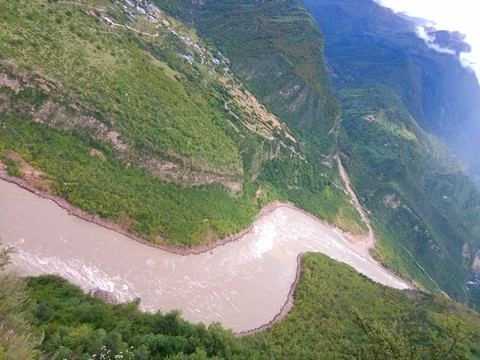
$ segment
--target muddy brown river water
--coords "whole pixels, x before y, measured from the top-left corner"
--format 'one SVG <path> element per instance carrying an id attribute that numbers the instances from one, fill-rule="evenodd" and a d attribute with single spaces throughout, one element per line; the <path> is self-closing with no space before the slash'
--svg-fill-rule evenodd
<path id="1" fill-rule="evenodd" d="M 112 292 L 121 300 L 132 300 L 137 297 L 141 297 L 141 307 L 148 311 L 180 309 L 184 318 L 190 321 L 206 323 L 219 322 L 237 332 L 253 329 L 271 321 L 285 302 L 291 286 L 295 279 L 298 254 L 305 252 L 321 252 L 337 260 L 347 263 L 363 274 L 380 283 L 401 289 L 408 288 L 408 284 L 394 276 L 376 262 L 358 255 L 348 245 L 346 240 L 334 229 L 294 208 L 282 206 L 255 221 L 251 231 L 238 240 L 201 254 L 184 256 L 146 246 L 118 233 L 70 215 L 52 201 L 41 198 L 13 184 L 0 180 L 0 235 L 3 243 L 16 247 L 9 270 L 24 275 L 57 274 L 78 285 L 86 291 L 96 287 Z"/>

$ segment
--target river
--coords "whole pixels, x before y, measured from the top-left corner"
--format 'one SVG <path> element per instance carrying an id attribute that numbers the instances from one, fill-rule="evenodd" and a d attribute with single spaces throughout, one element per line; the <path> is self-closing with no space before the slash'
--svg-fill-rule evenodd
<path id="1" fill-rule="evenodd" d="M 292 284 L 296 276 L 298 254 L 305 252 L 321 252 L 337 260 L 347 263 L 373 280 L 400 289 L 409 288 L 408 284 L 394 276 L 373 260 L 364 258 L 352 250 L 345 239 L 334 229 L 325 225 L 320 221 L 292 207 L 281 206 L 255 221 L 252 230 L 239 239 L 204 253 L 185 256 L 150 247 L 110 230 L 70 215 L 55 203 L 0 179 L 0 234 L 3 244 L 14 246 L 16 251 L 12 256 L 12 264 L 9 269 L 23 275 L 58 274 L 86 291 L 96 287 L 112 292 L 122 301 L 132 300 L 137 297 L 141 297 L 141 309 L 149 311 L 181 309 L 184 318 L 190 321 L 206 323 L 221 322 L 223 326 L 238 332 L 254 329 L 271 321 L 286 301 Z"/>

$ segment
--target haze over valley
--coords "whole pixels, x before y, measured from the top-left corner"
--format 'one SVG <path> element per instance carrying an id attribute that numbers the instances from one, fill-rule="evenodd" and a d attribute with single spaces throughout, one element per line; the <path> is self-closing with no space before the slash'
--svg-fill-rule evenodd
<path id="1" fill-rule="evenodd" d="M 0 2 L 0 346 L 0 359 L 310 359 L 367 358 L 396 359 L 480 359 L 480 162 L 480 89 L 476 59 L 478 33 L 471 14 L 459 1 L 454 11 L 444 3 L 421 7 L 426 3 L 364 0 L 72 0 L 23 0 Z"/>
<path id="2" fill-rule="evenodd" d="M 457 32 L 465 36 L 464 41 L 471 46 L 471 51 L 460 52 L 460 58 L 463 65 L 474 70 L 480 82 L 480 31 L 478 25 L 478 20 L 476 15 L 477 5 L 469 0 L 436 2 L 432 1 L 408 1 L 386 0 L 377 1 L 380 5 L 388 7 L 399 13 L 404 13 L 412 17 L 416 17 L 424 19 L 426 24 L 430 24 L 438 30 Z"/>

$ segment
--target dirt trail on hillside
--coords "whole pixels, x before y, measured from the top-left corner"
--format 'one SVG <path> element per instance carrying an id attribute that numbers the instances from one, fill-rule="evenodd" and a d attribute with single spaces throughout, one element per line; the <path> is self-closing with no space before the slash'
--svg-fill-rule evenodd
<path id="1" fill-rule="evenodd" d="M 338 230 L 320 221 L 313 216 L 288 205 L 276 204 L 273 211 L 263 212 L 249 229 L 236 241 L 226 242 L 212 250 L 186 256 L 148 247 L 107 229 L 71 216 L 56 204 L 6 182 L 0 180 L 0 234 L 4 243 L 15 247 L 16 251 L 12 258 L 12 269 L 23 275 L 57 274 L 78 285 L 85 291 L 100 289 L 111 293 L 119 301 L 130 301 L 140 296 L 142 309 L 149 311 L 181 309 L 184 316 L 188 321 L 210 323 L 219 321 L 240 335 L 263 330 L 284 318 L 293 306 L 295 289 L 300 275 L 302 254 L 309 252 L 321 252 L 336 260 L 347 263 L 361 273 L 380 283 L 400 289 L 410 288 L 409 284 L 398 278 L 376 261 L 370 261 L 353 250 Z"/>
<path id="2" fill-rule="evenodd" d="M 364 236 L 356 236 L 346 233 L 342 233 L 349 241 L 349 246 L 356 252 L 368 259 L 374 261 L 373 257 L 371 255 L 370 251 L 376 244 L 376 235 L 371 225 L 371 223 L 365 210 L 359 202 L 357 197 L 354 191 L 352 190 L 349 175 L 344 167 L 338 154 L 334 156 L 338 164 L 340 174 L 345 183 L 347 192 L 352 198 L 354 204 L 357 210 L 360 214 L 362 219 L 367 226 L 368 230 L 368 234 Z"/>

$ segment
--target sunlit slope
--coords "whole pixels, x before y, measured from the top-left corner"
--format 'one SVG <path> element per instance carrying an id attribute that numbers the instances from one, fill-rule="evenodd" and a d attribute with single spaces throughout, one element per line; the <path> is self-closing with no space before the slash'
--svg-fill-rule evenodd
<path id="1" fill-rule="evenodd" d="M 60 3 L 52 4 L 40 1 L 9 3 L 3 4 L 2 39 L 2 59 L 7 62 L 12 59 L 16 65 L 36 72 L 54 81 L 54 89 L 75 96 L 74 100 L 66 99 L 66 110 L 75 112 L 75 105 L 85 103 L 97 120 L 121 134 L 121 142 L 133 152 L 157 154 L 163 158 L 179 156 L 190 159 L 193 167 L 211 167 L 214 172 L 229 174 L 241 174 L 241 158 L 233 142 L 215 122 L 221 115 L 219 107 L 208 103 L 215 99 L 206 92 L 201 72 L 192 68 L 177 54 L 186 51 L 186 45 L 170 34 L 164 26 L 154 30 L 153 25 L 148 28 L 153 35 L 158 31 L 159 37 L 142 36 L 122 28 L 111 28 L 87 12 L 95 7 Z M 175 67 L 182 72 L 177 77 L 169 76 L 168 69 L 175 76 Z M 170 64 L 162 66 L 162 54 Z M 190 76 L 189 82 L 184 76 Z M 44 100 L 41 105 L 46 106 Z"/>
<path id="2" fill-rule="evenodd" d="M 269 113 L 257 99 L 247 91 L 228 66 L 229 59 L 218 54 L 216 47 L 198 37 L 196 29 L 161 12 L 157 22 L 151 22 L 137 12 L 136 21 L 127 16 L 123 3 L 51 2 L 40 0 L 0 4 L 1 106 L 3 122 L 0 140 L 1 157 L 10 175 L 21 177 L 32 186 L 63 197 L 76 206 L 117 223 L 124 228 L 152 241 L 193 244 L 211 242 L 247 227 L 261 207 L 272 200 L 289 201 L 350 231 L 365 232 L 360 217 L 345 195 L 332 157 L 317 157 L 323 150 L 310 140 L 317 138 L 290 125 L 288 116 L 277 118 Z M 327 135 L 331 155 L 335 131 Z M 330 117 L 328 128 L 338 120 L 338 112 Z M 316 82 L 329 89 L 327 78 Z M 332 98 L 316 96 L 320 103 Z M 320 42 L 321 35 L 317 27 L 314 32 Z M 104 18 L 117 24 L 111 28 Z M 288 22 L 292 34 L 298 31 Z"/>
<path id="3" fill-rule="evenodd" d="M 229 64 L 247 88 L 290 128 L 297 140 L 295 147 L 301 150 L 305 162 L 292 158 L 277 159 L 266 165 L 266 171 L 260 174 L 258 178 L 287 189 L 286 194 L 289 200 L 314 213 L 322 212 L 327 215 L 327 219 L 338 224 L 344 221 L 352 226 L 350 209 L 338 216 L 330 205 L 322 206 L 337 197 L 337 190 L 343 186 L 333 157 L 335 153 L 340 120 L 340 108 L 331 88 L 323 56 L 324 38 L 317 24 L 298 1 L 274 1 L 261 2 L 241 1 L 168 1 L 162 4 L 168 13 L 180 17 L 197 28 L 198 33 L 212 40 L 216 47 L 231 60 Z M 323 195 L 318 197 L 320 188 Z"/>
<path id="4" fill-rule="evenodd" d="M 350 174 L 353 185 L 362 202 L 370 211 L 379 239 L 379 258 L 391 267 L 416 279 L 432 290 L 440 288 L 456 298 L 466 302 L 469 296 L 465 285 L 471 261 L 470 252 L 478 246 L 480 235 L 477 226 L 480 214 L 480 193 L 458 164 L 449 159 L 444 148 L 430 135 L 421 130 L 406 110 L 399 98 L 391 89 L 379 85 L 371 87 L 340 91 L 339 95 L 343 108 L 343 123 L 341 141 L 345 164 Z"/>
<path id="5" fill-rule="evenodd" d="M 76 287 L 57 277 L 50 276 L 28 279 L 28 289 L 33 300 L 26 313 L 34 326 L 29 330 L 35 334 L 43 334 L 39 348 L 47 354 L 57 354 L 57 358 L 84 357 L 108 352 L 113 356 L 133 352 L 136 359 L 156 359 L 170 357 L 178 359 L 197 358 L 258 359 L 305 359 L 382 358 L 405 358 L 418 359 L 431 358 L 476 359 L 480 357 L 479 340 L 479 314 L 459 304 L 441 297 L 412 291 L 404 292 L 374 283 L 347 266 L 320 254 L 309 254 L 302 260 L 302 275 L 297 289 L 294 308 L 287 318 L 266 331 L 239 339 L 216 323 L 207 328 L 201 324 L 189 324 L 182 320 L 177 312 L 149 314 L 139 312 L 137 303 L 110 305 L 84 294 Z M 21 299 L 26 296 L 17 282 L 15 295 Z M 10 312 L 6 318 L 25 318 L 20 314 Z M 0 312 L 8 307 L 2 305 Z"/>
<path id="6" fill-rule="evenodd" d="M 277 324 L 270 330 L 248 337 L 243 340 L 254 352 L 251 358 L 258 359 L 282 358 L 289 359 L 342 359 L 346 358 L 365 359 L 397 359 L 404 358 L 417 359 L 450 357 L 476 359 L 480 357 L 478 342 L 478 314 L 462 305 L 431 294 L 395 290 L 372 282 L 343 264 L 338 263 L 322 254 L 309 254 L 302 260 L 302 276 L 297 288 L 294 308 L 285 320 Z"/>

